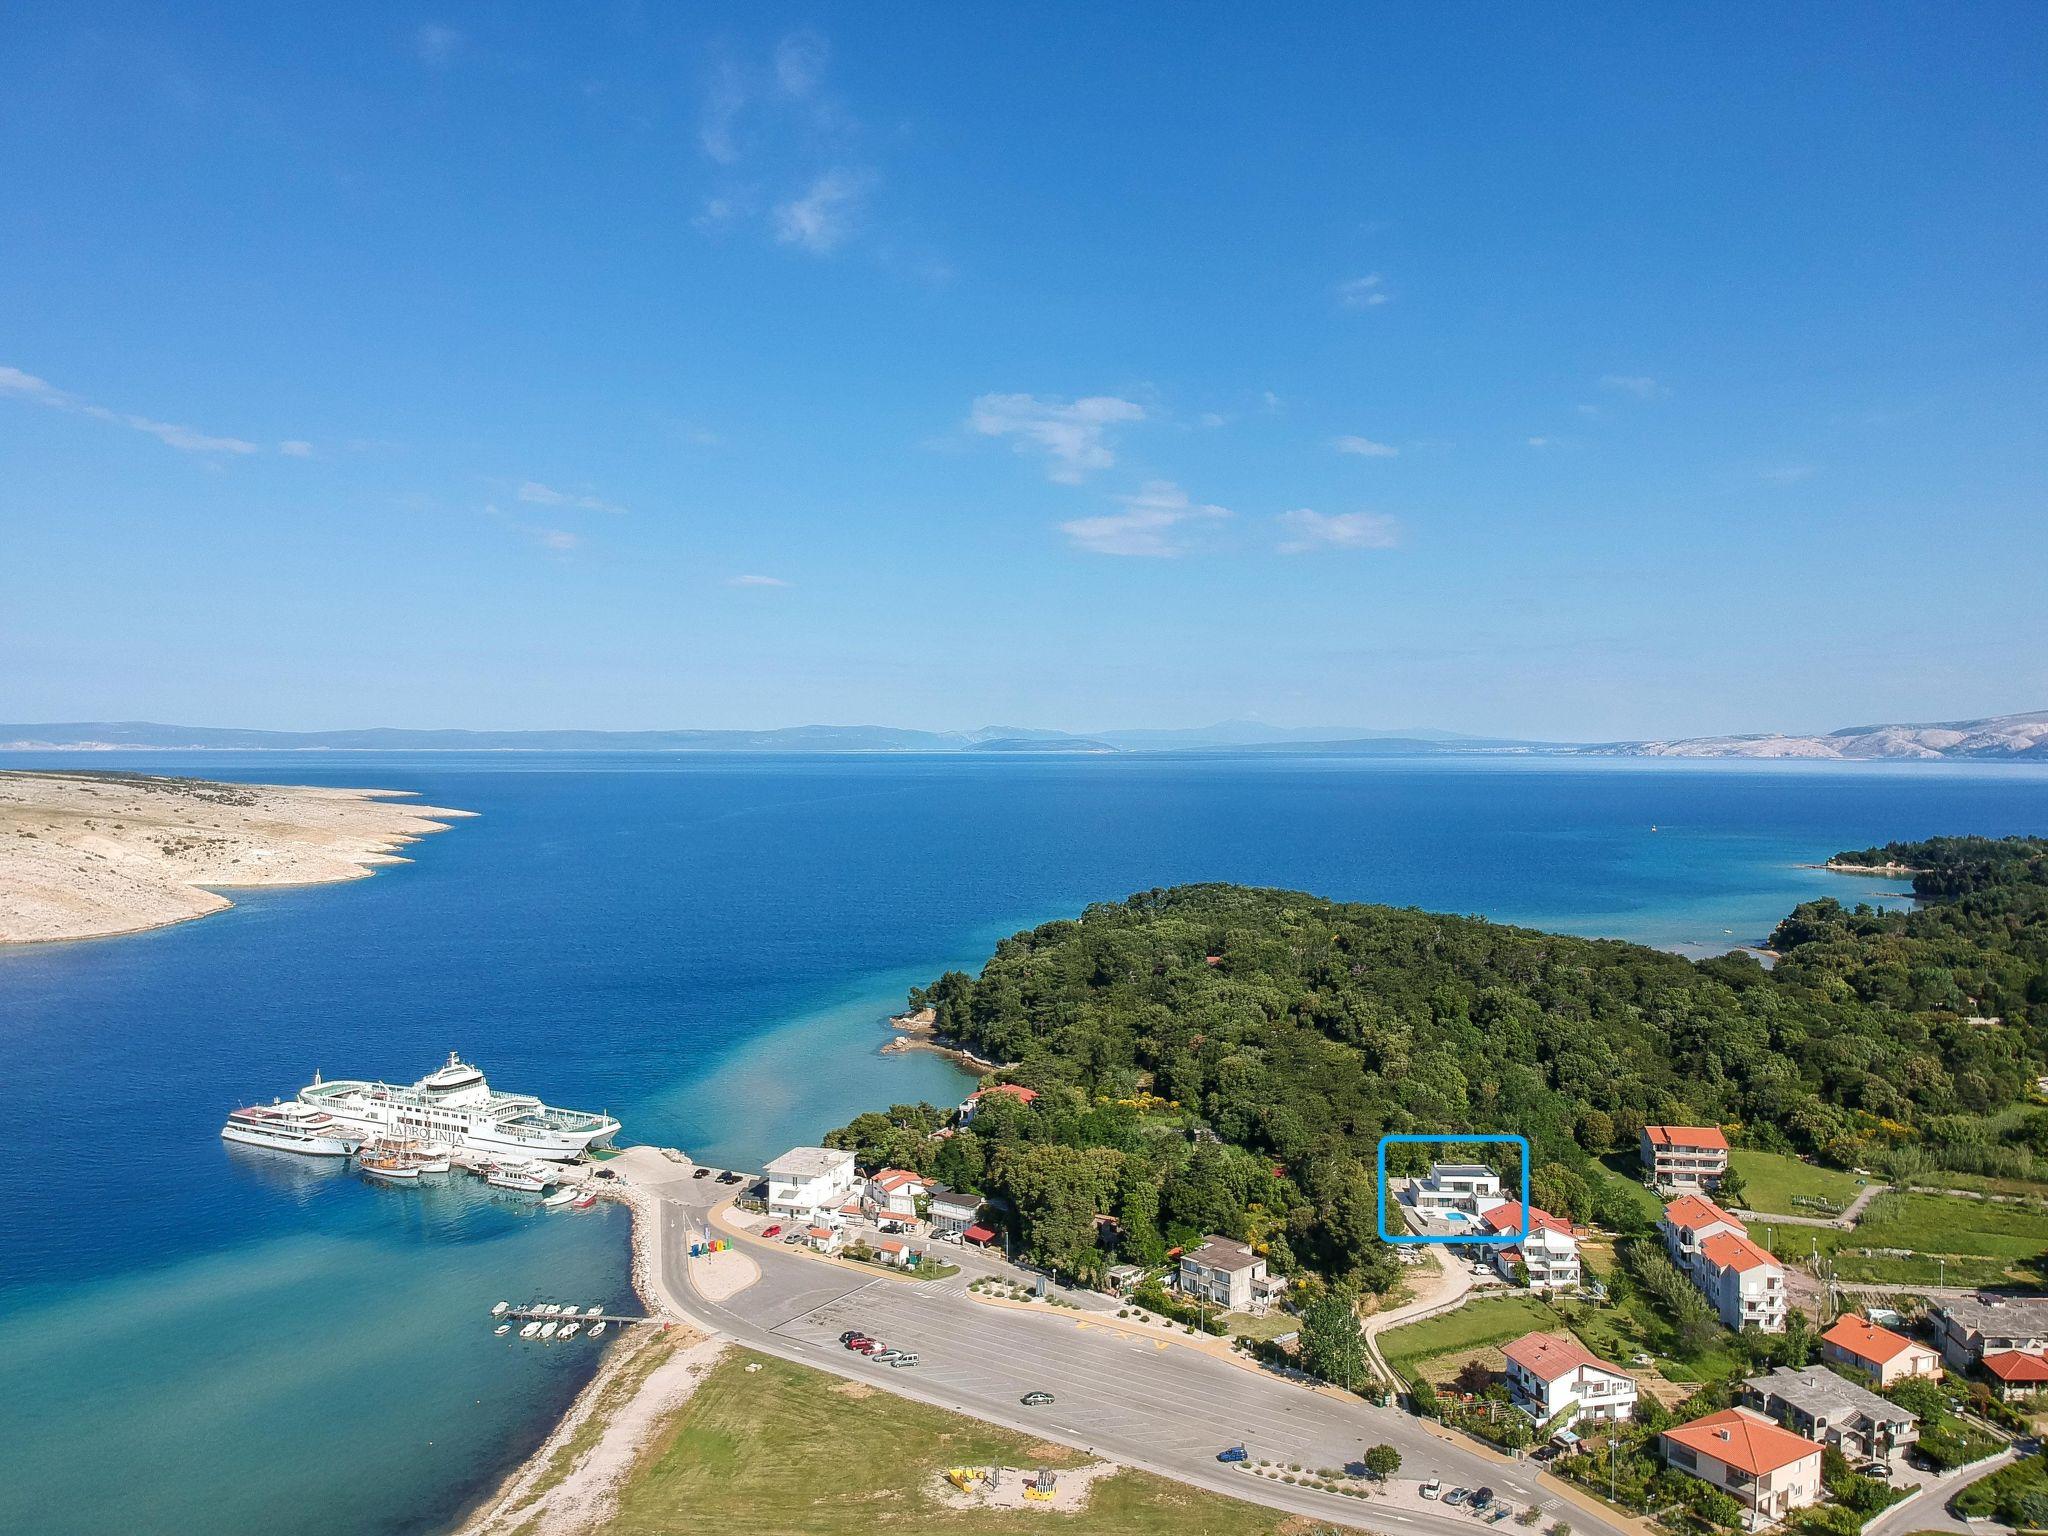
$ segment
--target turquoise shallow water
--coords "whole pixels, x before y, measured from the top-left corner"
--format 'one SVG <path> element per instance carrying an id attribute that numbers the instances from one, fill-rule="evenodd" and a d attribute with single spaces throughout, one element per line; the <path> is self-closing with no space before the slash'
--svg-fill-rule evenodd
<path id="1" fill-rule="evenodd" d="M 881 1016 L 944 965 L 973 963 L 1013 928 L 1160 883 L 1228 878 L 1450 910 L 1702 951 L 1760 938 L 1796 900 L 1894 888 L 1803 867 L 1842 847 L 1946 831 L 2037 831 L 2048 825 L 2048 774 L 2028 769 L 1278 759 L 231 757 L 92 757 L 88 766 L 394 788 L 483 814 L 415 849 L 416 862 L 346 886 L 239 894 L 234 911 L 143 936 L 0 953 L 0 1036 L 10 1113 L 0 1124 L 6 1166 L 39 1170 L 0 1201 L 0 1399 L 12 1409 L 0 1446 L 0 1531 L 409 1533 L 441 1530 L 537 1442 L 596 1363 L 594 1348 L 522 1348 L 491 1336 L 481 1314 L 499 1296 L 623 1303 L 627 1225 L 618 1210 L 539 1214 L 461 1181 L 442 1191 L 397 1191 L 223 1147 L 215 1133 L 234 1102 L 293 1090 L 313 1072 L 413 1078 L 458 1047 L 503 1085 L 622 1115 L 628 1140 L 675 1142 L 710 1160 L 753 1165 L 865 1107 L 912 1097 L 957 1098 L 965 1079 L 936 1056 L 878 1056 Z"/>

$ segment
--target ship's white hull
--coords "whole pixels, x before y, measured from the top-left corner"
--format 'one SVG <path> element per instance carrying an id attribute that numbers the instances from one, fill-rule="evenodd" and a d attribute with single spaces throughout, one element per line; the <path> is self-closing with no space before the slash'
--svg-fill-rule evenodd
<path id="1" fill-rule="evenodd" d="M 222 1139 L 239 1144 L 320 1157 L 348 1157 L 355 1149 L 355 1143 L 341 1138 L 329 1136 L 293 1136 L 230 1123 L 222 1128 Z"/>
<path id="2" fill-rule="evenodd" d="M 511 1135 L 487 1123 L 467 1127 L 443 1122 L 432 1127 L 437 1138 L 456 1147 L 497 1156 L 570 1162 L 610 1132 L 602 1127 L 588 1132 L 539 1132 Z M 358 1106 L 339 1102 L 323 1105 L 335 1120 L 370 1139 L 400 1140 L 412 1133 L 413 1127 L 401 1124 L 398 1116 L 382 1105 Z"/>

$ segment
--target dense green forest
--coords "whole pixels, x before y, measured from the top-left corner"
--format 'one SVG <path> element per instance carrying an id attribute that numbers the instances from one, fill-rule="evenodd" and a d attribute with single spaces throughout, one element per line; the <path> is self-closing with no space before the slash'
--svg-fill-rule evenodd
<path id="1" fill-rule="evenodd" d="M 1800 905 L 1773 932 L 1774 968 L 1745 951 L 1697 962 L 1633 944 L 1568 937 L 1459 917 L 1222 884 L 1152 890 L 1004 940 L 977 978 L 951 971 L 910 999 L 934 1010 L 938 1031 L 1010 1066 L 1000 1076 L 1040 1090 L 1037 1104 L 987 1103 L 971 1128 L 934 1140 L 944 1113 L 922 1105 L 862 1116 L 827 1140 L 999 1198 L 1011 1211 L 1017 1236 L 1039 1260 L 1085 1276 L 1117 1256 L 1157 1259 L 1170 1242 L 1218 1231 L 1266 1245 L 1273 1267 L 1384 1290 L 1398 1271 L 1376 1233 L 1375 1144 L 1388 1131 L 1519 1131 L 1532 1140 L 1537 1203 L 1621 1229 L 1641 1223 L 1640 1206 L 1596 1158 L 1631 1148 L 1645 1122 L 1721 1124 L 1744 1144 L 1809 1153 L 1843 1167 L 1902 1160 L 1972 1168 L 2048 1152 L 2048 1112 L 2023 1110 L 2048 1059 L 2048 841 L 1945 838 L 1839 855 L 1842 861 L 1910 866 L 1922 904 L 1908 913 L 1822 900 Z M 1105 1243 L 1097 1213 L 1117 1218 Z"/>

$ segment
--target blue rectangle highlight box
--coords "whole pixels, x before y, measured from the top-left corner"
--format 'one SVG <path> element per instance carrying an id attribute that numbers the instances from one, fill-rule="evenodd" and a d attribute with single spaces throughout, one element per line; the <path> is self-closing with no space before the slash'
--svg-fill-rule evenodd
<path id="1" fill-rule="evenodd" d="M 1413 1246 L 1429 1245 L 1502 1247 L 1516 1243 L 1525 1237 L 1531 1200 L 1530 1174 L 1531 1150 L 1527 1137 L 1513 1133 L 1421 1134 L 1407 1133 L 1382 1136 L 1377 1149 L 1377 1222 L 1381 1239 L 1391 1244 Z M 1388 1230 L 1388 1146 L 1398 1144 L 1472 1145 L 1478 1143 L 1510 1143 L 1520 1151 L 1522 1229 L 1508 1234 L 1462 1236 L 1397 1233 Z"/>

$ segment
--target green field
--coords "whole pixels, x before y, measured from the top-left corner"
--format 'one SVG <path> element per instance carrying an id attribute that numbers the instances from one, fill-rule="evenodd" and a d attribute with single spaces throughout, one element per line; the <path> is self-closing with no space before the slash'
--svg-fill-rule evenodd
<path id="1" fill-rule="evenodd" d="M 1835 1258 L 1839 1279 L 1856 1281 L 1974 1285 L 2004 1281 L 2039 1283 L 2048 1276 L 2041 1260 L 2048 1251 L 2048 1210 L 1917 1192 L 1879 1198 L 1855 1232 L 1813 1229 L 1779 1229 L 1781 1256 L 1796 1261 L 1814 1248 Z M 1912 1257 L 1863 1254 L 1865 1249 L 1910 1249 Z"/>
<path id="2" fill-rule="evenodd" d="M 1556 1330 L 1563 1325 L 1556 1311 L 1530 1293 L 1520 1292 L 1508 1296 L 1472 1302 L 1449 1314 L 1398 1327 L 1378 1336 L 1380 1349 L 1396 1372 L 1409 1381 L 1415 1380 L 1415 1368 L 1442 1356 L 1503 1344 L 1534 1330 Z"/>
<path id="3" fill-rule="evenodd" d="M 729 1533 L 814 1533 L 818 1536 L 870 1536 L 878 1528 L 991 1536 L 1053 1529 L 1076 1536 L 1272 1536 L 1298 1527 L 1278 1512 L 1195 1490 L 1142 1472 L 1126 1470 L 1097 1484 L 1087 1505 L 1077 1513 L 952 1509 L 933 1484 L 950 1466 L 999 1464 L 1010 1468 L 1071 1467 L 1090 1460 L 1080 1453 L 765 1356 L 734 1350 L 705 1378 L 687 1405 L 661 1432 L 621 1492 L 619 1511 L 604 1536 L 653 1536 L 685 1529 Z"/>
<path id="4" fill-rule="evenodd" d="M 1639 1158 L 1633 1150 L 1606 1154 L 1596 1160 L 1595 1166 L 1607 1174 L 1611 1182 L 1619 1186 L 1635 1201 L 1647 1220 L 1654 1221 L 1661 1217 L 1664 1203 L 1655 1192 L 1643 1184 Z"/>
<path id="5" fill-rule="evenodd" d="M 1825 1199 L 1836 1211 L 1853 1201 L 1866 1181 L 1853 1174 L 1817 1166 L 1786 1155 L 1738 1148 L 1730 1153 L 1731 1167 L 1740 1174 L 1746 1190 L 1741 1203 L 1752 1211 L 1806 1215 L 1827 1214 L 1799 1202 L 1800 1197 Z"/>

